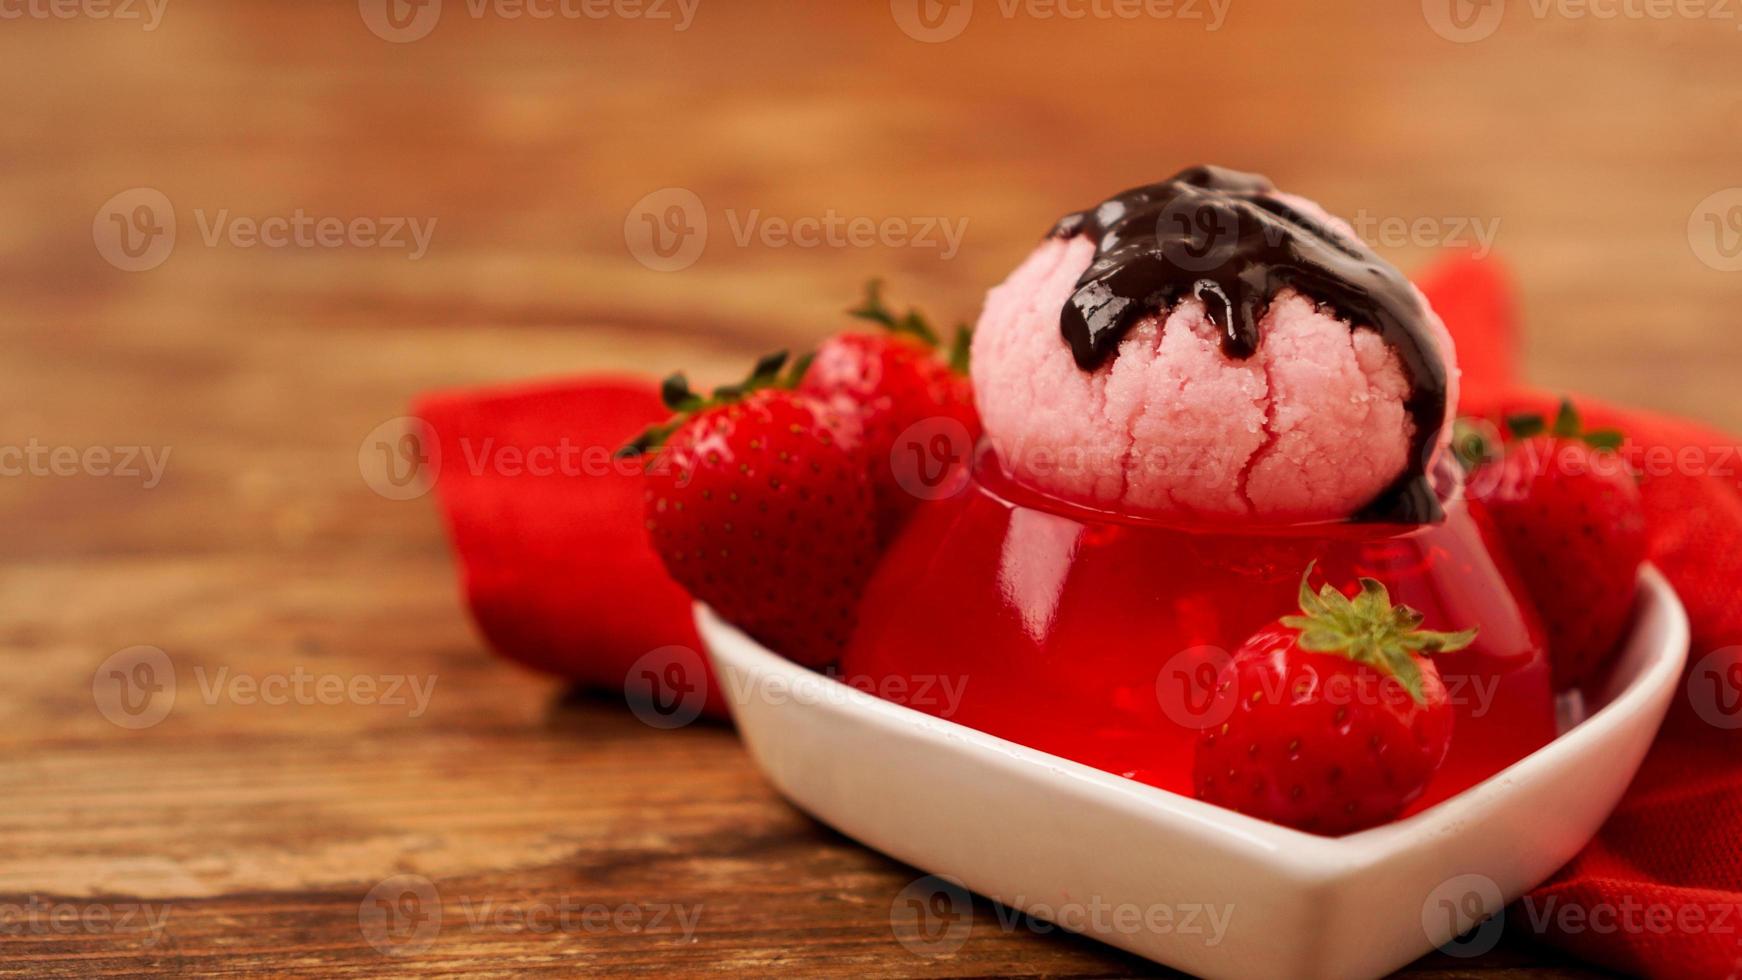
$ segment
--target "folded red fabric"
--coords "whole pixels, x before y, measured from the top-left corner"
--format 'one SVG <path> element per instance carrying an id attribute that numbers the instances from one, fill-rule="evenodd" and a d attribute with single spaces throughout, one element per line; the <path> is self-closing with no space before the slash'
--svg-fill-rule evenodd
<path id="1" fill-rule="evenodd" d="M 436 393 L 420 399 L 412 413 L 429 425 L 440 454 L 435 489 L 457 558 L 469 608 L 481 632 L 498 652 L 521 663 L 623 698 L 640 658 L 673 645 L 700 652 L 687 594 L 670 579 L 644 534 L 639 461 L 613 459 L 613 453 L 648 425 L 669 417 L 652 382 L 616 377 L 585 377 L 568 381 L 491 390 Z M 664 677 L 672 665 L 704 673 L 706 714 L 725 719 L 725 706 L 704 657 L 694 654 L 659 658 L 659 673 Z M 661 694 L 669 698 L 697 688 L 696 678 L 676 678 Z"/>
<path id="2" fill-rule="evenodd" d="M 1507 912 L 1506 930 L 1525 929 L 1591 963 L 1646 976 L 1732 978 L 1742 971 L 1742 464 L 1737 441 L 1704 425 L 1574 397 L 1591 426 L 1620 428 L 1627 436 L 1623 451 L 1640 471 L 1652 561 L 1663 571 L 1688 608 L 1692 629 L 1689 671 L 1659 737 L 1626 795 L 1594 841 L 1562 871 Z M 1489 263 L 1465 257 L 1449 260 L 1421 277 L 1421 286 L 1452 329 L 1465 375 L 1462 411 L 1494 419 L 1521 410 L 1550 413 L 1558 397 L 1522 388 L 1515 377 L 1515 330 L 1505 278 Z"/>

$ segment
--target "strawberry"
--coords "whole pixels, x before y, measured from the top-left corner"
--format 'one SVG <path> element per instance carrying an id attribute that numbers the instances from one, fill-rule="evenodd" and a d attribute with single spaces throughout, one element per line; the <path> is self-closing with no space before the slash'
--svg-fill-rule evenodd
<path id="1" fill-rule="evenodd" d="M 1637 478 L 1625 460 L 1613 450 L 1623 442 L 1619 432 L 1584 432 L 1576 408 L 1564 400 L 1551 428 L 1536 415 L 1511 416 L 1505 422 L 1515 440 L 1502 448 L 1499 457 L 1480 464 L 1470 477 L 1471 494 L 1485 504 L 1543 622 L 1555 686 L 1563 690 L 1589 678 L 1617 649 L 1631 618 L 1638 573 L 1647 548 L 1643 505 Z"/>
<path id="2" fill-rule="evenodd" d="M 938 335 L 922 315 L 912 310 L 898 317 L 883 302 L 879 281 L 868 283 L 865 301 L 849 314 L 884 327 L 879 333 L 849 332 L 828 339 L 819 348 L 798 390 L 821 400 L 858 425 L 876 499 L 879 539 L 884 544 L 891 540 L 921 499 L 945 495 L 958 483 L 981 429 L 966 372 L 970 331 L 959 325 L 948 361 L 940 356 Z"/>
<path id="3" fill-rule="evenodd" d="M 1221 669 L 1209 717 L 1226 719 L 1203 730 L 1194 749 L 1194 788 L 1199 799 L 1295 828 L 1329 836 L 1352 832 L 1392 820 L 1419 795 L 1445 759 L 1454 717 L 1445 686 L 1428 655 L 1461 649 L 1474 640 L 1475 630 L 1447 633 L 1421 630 L 1422 614 L 1407 606 L 1393 606 L 1384 584 L 1364 577 L 1353 599 L 1328 584 L 1312 592 L 1310 565 L 1299 589 L 1300 615 L 1286 616 L 1250 637 Z"/>
<path id="4" fill-rule="evenodd" d="M 763 359 L 745 384 L 717 389 L 708 400 L 692 393 L 681 374 L 667 380 L 662 394 L 677 417 L 646 432 L 626 450 L 644 454 L 663 444 L 663 453 L 646 466 L 645 521 L 654 547 L 675 580 L 722 616 L 777 651 L 807 666 L 822 666 L 836 659 L 854 629 L 856 603 L 876 558 L 873 500 L 863 459 L 851 431 L 823 403 L 790 389 L 803 372 L 802 363 L 783 379 L 784 353 Z"/>

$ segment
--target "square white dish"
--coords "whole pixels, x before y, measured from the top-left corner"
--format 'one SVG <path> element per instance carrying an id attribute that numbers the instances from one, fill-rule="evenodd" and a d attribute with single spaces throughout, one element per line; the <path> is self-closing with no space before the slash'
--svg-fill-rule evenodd
<path id="1" fill-rule="evenodd" d="M 1207 977 L 1375 977 L 1397 969 L 1454 937 L 1546 879 L 1588 842 L 1618 801 L 1651 744 L 1678 684 L 1689 644 L 1685 611 L 1661 574 L 1646 568 L 1634 630 L 1604 691 L 1595 693 L 1591 715 L 1541 749 L 1460 795 L 1394 823 L 1337 839 L 1309 835 L 1119 777 L 872 696 L 775 655 L 698 604 L 696 620 L 750 755 L 776 789 L 799 808 L 876 850 L 1003 903 L 1169 966 Z M 1222 929 L 1155 928 L 1151 910 L 1183 914 L 1192 908 L 1222 911 Z"/>

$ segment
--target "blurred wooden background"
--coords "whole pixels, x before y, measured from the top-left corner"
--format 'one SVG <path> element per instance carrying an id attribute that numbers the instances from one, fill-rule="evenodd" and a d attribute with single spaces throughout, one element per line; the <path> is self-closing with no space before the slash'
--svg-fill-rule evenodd
<path id="1" fill-rule="evenodd" d="M 6 446 L 169 448 L 164 479 L 17 474 L 0 480 L 7 531 L 0 566 L 0 796 L 0 973 L 238 972 L 799 969 L 848 975 L 1098 975 L 1151 969 L 1088 942 L 987 927 L 949 957 L 914 956 L 891 936 L 889 904 L 915 873 L 859 848 L 788 809 L 759 781 L 727 730 L 697 727 L 666 735 L 486 657 L 463 617 L 431 502 L 383 499 L 359 476 L 358 445 L 421 390 L 610 368 L 724 378 L 754 353 L 828 332 L 868 275 L 886 275 L 897 300 L 963 319 L 1060 213 L 1201 160 L 1257 170 L 1349 217 L 1406 270 L 1444 246 L 1493 247 L 1520 281 L 1535 379 L 1742 427 L 1735 314 L 1742 288 L 1742 157 L 1742 22 L 1728 17 L 1598 18 L 1556 5 L 1466 6 L 1183 0 L 1169 16 L 1051 17 L 1051 4 L 990 0 L 944 8 L 885 3 L 618 2 L 606 18 L 510 16 L 520 4 L 155 0 L 20 1 L 0 21 L 0 413 Z M 370 705 L 206 704 L 185 675 L 175 711 L 148 730 L 118 728 L 93 706 L 92 675 L 109 654 L 141 643 L 163 648 L 183 670 L 436 675 L 427 713 Z M 537 906 L 560 898 L 701 908 L 695 941 L 652 929 L 583 934 L 464 927 L 462 899 Z M 447 911 L 427 951 L 389 958 L 365 941 L 358 909 L 372 885 L 400 872 L 437 882 Z M 253 219 L 409 219 L 429 232 L 427 247 L 247 247 L 224 234 Z M 163 903 L 164 930 L 5 928 L 33 898 L 85 908 Z M 1424 973 L 1577 971 L 1512 936 L 1475 963 L 1437 957 L 1417 966 Z M 916 242 L 779 243 L 785 222 L 867 217 Z M 667 262 L 635 236 L 675 205 L 706 246 Z M 172 213 L 178 230 L 165 260 L 127 254 Z"/>

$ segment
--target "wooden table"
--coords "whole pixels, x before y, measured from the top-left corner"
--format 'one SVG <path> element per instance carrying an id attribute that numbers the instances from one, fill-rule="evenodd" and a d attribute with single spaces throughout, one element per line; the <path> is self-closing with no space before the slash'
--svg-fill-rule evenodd
<path id="1" fill-rule="evenodd" d="M 819 337 L 870 274 L 947 318 L 968 315 L 1058 213 L 1202 159 L 1258 169 L 1356 219 L 1406 268 L 1486 228 L 1518 274 L 1537 379 L 1742 426 L 1734 379 L 1742 335 L 1730 327 L 1742 280 L 1702 228 L 1737 202 L 1717 193 L 1742 183 L 1742 35 L 1734 22 L 1575 17 L 1514 3 L 1491 36 L 1465 44 L 1436 34 L 1418 5 L 1233 3 L 1216 30 L 1192 17 L 1040 19 L 1047 6 L 979 2 L 967 24 L 900 20 L 889 5 L 701 3 L 692 22 L 509 17 L 514 7 L 449 1 L 438 22 L 370 19 L 366 2 L 169 3 L 153 30 L 87 2 L 59 20 L 39 1 L 0 25 L 0 295 L 4 444 L 41 451 L 41 471 L 0 479 L 7 534 L 0 571 L 0 740 L 0 973 L 31 975 L 742 970 L 870 976 L 1139 975 L 1155 968 L 1089 942 L 1009 926 L 980 901 L 969 942 L 943 958 L 914 955 L 891 934 L 891 901 L 917 875 L 791 810 L 755 774 L 729 729 L 698 726 L 666 734 L 489 657 L 467 624 L 430 500 L 386 500 L 359 477 L 358 445 L 423 389 L 610 368 L 725 378 L 753 352 Z M 93 699 L 111 654 L 140 645 L 160 648 L 178 673 L 173 710 L 149 728 L 113 724 Z M 691 191 L 710 224 L 704 252 L 679 272 L 625 244 L 645 196 L 668 187 Z M 406 873 L 438 888 L 442 915 L 409 956 L 371 944 L 372 887 Z M 1512 936 L 1482 960 L 1424 959 L 1419 974 L 1582 975 L 1559 957 Z M 425 708 L 352 693 L 324 704 L 318 685 L 387 675 L 435 680 Z M 869 243 L 782 244 L 780 229 L 831 216 L 895 221 Z M 341 244 L 248 245 L 255 220 L 343 218 Z M 168 450 L 161 481 L 85 456 L 55 476 L 55 447 Z M 374 241 L 408 217 L 432 232 L 425 250 Z M 273 705 L 246 684 L 298 683 L 312 692 Z M 150 251 L 167 201 L 178 230 L 166 260 Z M 643 916 L 598 927 L 597 909 Z"/>

